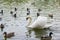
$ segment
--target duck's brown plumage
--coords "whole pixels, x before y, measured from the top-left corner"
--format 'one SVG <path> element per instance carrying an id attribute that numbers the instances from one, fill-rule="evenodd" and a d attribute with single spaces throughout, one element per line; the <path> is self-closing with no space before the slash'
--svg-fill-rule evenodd
<path id="1" fill-rule="evenodd" d="M 52 38 L 52 36 L 50 35 L 54 34 L 51 32 L 50 31 L 49 36 L 45 36 L 43 37 L 42 35 L 41 40 L 51 40 Z"/>
<path id="2" fill-rule="evenodd" d="M 4 34 L 4 38 L 10 38 L 14 36 L 14 32 L 8 33 L 7 35 L 7 32 L 4 32 L 5 36 Z"/>

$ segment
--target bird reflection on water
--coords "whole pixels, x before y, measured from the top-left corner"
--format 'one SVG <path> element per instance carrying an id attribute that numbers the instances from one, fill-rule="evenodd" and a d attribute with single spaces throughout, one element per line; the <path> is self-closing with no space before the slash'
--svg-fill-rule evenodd
<path id="1" fill-rule="evenodd" d="M 29 37 L 30 39 L 33 35 L 32 34 L 34 31 L 35 38 L 41 39 L 39 38 L 43 35 L 49 34 L 48 33 L 47 31 L 50 29 L 37 29 L 35 28 L 30 30 L 28 29 L 27 28 L 28 31 L 26 33 L 27 40 L 29 40 Z"/>

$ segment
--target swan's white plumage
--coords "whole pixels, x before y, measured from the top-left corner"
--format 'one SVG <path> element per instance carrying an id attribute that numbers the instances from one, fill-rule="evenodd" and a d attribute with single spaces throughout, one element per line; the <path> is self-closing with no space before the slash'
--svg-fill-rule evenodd
<path id="1" fill-rule="evenodd" d="M 51 26 L 51 24 L 46 23 L 48 22 L 48 18 L 43 16 L 38 16 L 37 20 L 36 20 L 27 27 L 32 28 L 47 28 Z"/>

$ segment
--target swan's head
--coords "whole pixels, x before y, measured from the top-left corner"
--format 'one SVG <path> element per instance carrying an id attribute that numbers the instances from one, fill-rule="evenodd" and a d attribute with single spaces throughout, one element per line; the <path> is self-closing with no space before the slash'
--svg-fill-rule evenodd
<path id="1" fill-rule="evenodd" d="M 47 15 L 52 19 L 53 18 L 53 14 L 51 13 Z"/>
<path id="2" fill-rule="evenodd" d="M 27 19 L 25 20 L 31 19 L 29 20 L 33 19 L 29 16 L 25 18 Z"/>

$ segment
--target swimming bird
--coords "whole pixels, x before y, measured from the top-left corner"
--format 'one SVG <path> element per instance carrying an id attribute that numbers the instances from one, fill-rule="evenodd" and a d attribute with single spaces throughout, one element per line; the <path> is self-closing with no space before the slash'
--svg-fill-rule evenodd
<path id="1" fill-rule="evenodd" d="M 27 15 L 30 15 L 30 10 L 31 9 L 27 8 Z"/>
<path id="2" fill-rule="evenodd" d="M 2 24 L 0 26 L 2 32 L 4 28 L 4 25 Z"/>
<path id="3" fill-rule="evenodd" d="M 18 15 L 14 14 L 13 17 L 16 18 L 17 16 Z"/>
<path id="4" fill-rule="evenodd" d="M 2 33 L 4 34 L 4 39 L 7 40 L 7 38 L 10 38 L 14 36 L 14 32 L 8 33 L 7 35 L 7 32 Z"/>
<path id="5" fill-rule="evenodd" d="M 15 8 L 15 11 L 17 11 L 17 8 Z"/>
<path id="6" fill-rule="evenodd" d="M 13 11 L 11 11 L 10 14 L 13 14 Z"/>
<path id="7" fill-rule="evenodd" d="M 40 16 L 39 12 L 38 14 L 37 12 L 37 17 Z"/>
<path id="8" fill-rule="evenodd" d="M 52 38 L 52 34 L 54 33 L 51 32 L 50 31 L 49 36 L 43 36 L 42 35 L 41 40 L 51 40 Z"/>
<path id="9" fill-rule="evenodd" d="M 3 11 L 2 9 L 0 13 L 3 15 Z"/>
<path id="10" fill-rule="evenodd" d="M 52 21 L 49 25 L 49 23 L 51 20 L 47 18 L 49 17 L 42 16 L 38 16 L 38 18 L 33 22 L 31 22 L 32 20 L 31 16 L 27 16 L 28 22 L 28 23 L 27 27 L 30 28 L 37 28 L 41 29 L 48 28 L 52 26 Z"/>
<path id="11" fill-rule="evenodd" d="M 41 15 L 40 14 L 41 9 L 38 9 L 37 16 L 37 17 Z"/>
<path id="12" fill-rule="evenodd" d="M 27 12 L 28 11 L 31 9 L 27 8 Z"/>

